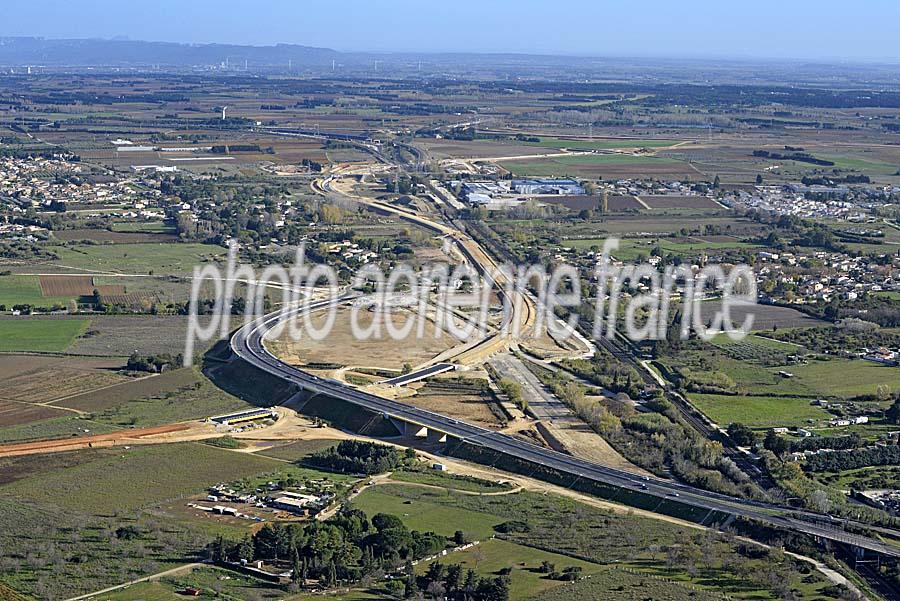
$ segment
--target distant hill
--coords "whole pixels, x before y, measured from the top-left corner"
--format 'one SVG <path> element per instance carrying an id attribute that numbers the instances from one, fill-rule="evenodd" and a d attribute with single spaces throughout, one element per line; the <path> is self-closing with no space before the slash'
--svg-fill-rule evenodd
<path id="1" fill-rule="evenodd" d="M 244 61 L 255 66 L 287 65 L 290 61 L 296 67 L 329 65 L 340 54 L 330 49 L 288 44 L 279 44 L 272 46 L 252 46 L 225 44 L 190 44 L 121 40 L 87 39 L 50 39 L 31 37 L 0 37 L 0 65 L 7 66 L 35 65 L 58 66 L 141 66 L 157 65 L 172 67 L 219 64 L 226 61 L 235 65 L 243 65 Z"/>

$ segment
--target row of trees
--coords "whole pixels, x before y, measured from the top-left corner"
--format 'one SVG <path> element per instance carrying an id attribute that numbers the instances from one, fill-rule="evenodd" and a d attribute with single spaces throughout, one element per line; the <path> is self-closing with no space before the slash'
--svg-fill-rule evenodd
<path id="1" fill-rule="evenodd" d="M 137 353 L 133 353 L 129 358 L 125 368 L 131 371 L 136 371 L 158 373 L 174 368 L 180 367 L 183 363 L 183 357 L 181 354 L 173 355 L 166 353 L 154 355 L 141 355 Z"/>
<path id="2" fill-rule="evenodd" d="M 869 447 L 828 452 L 812 455 L 806 458 L 804 469 L 809 472 L 842 471 L 856 469 L 864 467 L 900 464 L 900 446 L 894 445 L 880 445 Z"/>

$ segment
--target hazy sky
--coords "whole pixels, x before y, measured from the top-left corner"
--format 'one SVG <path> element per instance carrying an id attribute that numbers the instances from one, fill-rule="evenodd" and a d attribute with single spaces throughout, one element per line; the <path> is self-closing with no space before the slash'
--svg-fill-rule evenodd
<path id="1" fill-rule="evenodd" d="M 900 3 L 896 0 L 702 0 L 499 0 L 339 0 L 335 1 L 127 0 L 18 0 L 4 3 L 0 34 L 74 38 L 126 36 L 133 39 L 187 42 L 223 42 L 245 44 L 297 43 L 346 51 L 451 51 L 650 56 L 737 56 L 795 58 L 900 59 Z"/>

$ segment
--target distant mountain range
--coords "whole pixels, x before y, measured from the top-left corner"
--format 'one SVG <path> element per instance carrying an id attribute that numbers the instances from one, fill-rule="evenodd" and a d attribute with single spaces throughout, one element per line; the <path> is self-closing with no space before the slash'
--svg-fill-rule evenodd
<path id="1" fill-rule="evenodd" d="M 288 44 L 279 44 L 271 46 L 256 46 L 221 44 L 192 44 L 122 40 L 90 39 L 50 39 L 31 37 L 0 37 L 0 66 L 43 65 L 50 66 L 151 66 L 184 67 L 228 63 L 237 66 L 243 66 L 245 61 L 255 66 L 293 65 L 298 67 L 325 66 L 338 57 L 340 53 L 330 49 Z"/>

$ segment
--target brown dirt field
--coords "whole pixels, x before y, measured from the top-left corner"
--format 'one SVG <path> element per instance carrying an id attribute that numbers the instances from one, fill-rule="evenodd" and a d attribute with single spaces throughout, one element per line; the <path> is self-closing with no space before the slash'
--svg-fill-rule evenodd
<path id="1" fill-rule="evenodd" d="M 716 209 L 721 208 L 716 202 L 709 198 L 701 196 L 658 196 L 649 195 L 639 197 L 652 209 L 680 208 L 691 209 Z"/>
<path id="2" fill-rule="evenodd" d="M 56 364 L 31 369 L 23 373 L 9 377 L 5 380 L 3 389 L 0 393 L 0 399 L 32 403 L 48 403 L 74 395 L 126 381 L 128 378 L 110 371 L 76 369 Z"/>
<path id="3" fill-rule="evenodd" d="M 383 337 L 379 339 L 357 340 L 351 332 L 351 313 L 349 308 L 339 308 L 333 330 L 325 340 L 317 341 L 306 336 L 294 342 L 287 331 L 278 339 L 269 343 L 276 354 L 284 359 L 297 364 L 318 363 L 331 363 L 343 366 L 375 367 L 389 369 L 401 369 L 406 362 L 415 366 L 431 359 L 444 351 L 457 345 L 458 341 L 447 333 L 438 338 L 433 336 L 435 328 L 433 323 L 426 321 L 425 336 L 421 339 L 416 338 L 414 330 L 406 340 L 396 341 L 390 338 L 382 327 Z M 359 321 L 362 328 L 372 324 L 372 312 L 360 311 Z M 320 328 L 325 320 L 325 313 L 313 314 L 311 321 L 314 327 Z M 400 328 L 410 313 L 394 314 L 394 321 Z M 297 325 L 302 329 L 302 321 Z"/>
<path id="4" fill-rule="evenodd" d="M 125 362 L 117 359 L 96 358 L 88 357 L 65 357 L 19 354 L 1 354 L 0 359 L 0 381 L 19 375 L 29 370 L 51 367 L 67 367 L 72 369 L 93 370 L 105 370 L 121 368 Z"/>
<path id="5" fill-rule="evenodd" d="M 39 472 L 76 466 L 95 459 L 94 455 L 90 453 L 59 453 L 51 455 L 34 455 L 0 459 L 0 486 L 6 485 Z"/>
<path id="6" fill-rule="evenodd" d="M 496 428 L 502 425 L 484 399 L 468 394 L 455 394 L 449 391 L 428 391 L 428 387 L 423 387 L 413 396 L 395 399 L 412 406 L 440 413 L 447 416 L 486 427 Z"/>
<path id="7" fill-rule="evenodd" d="M 580 211 L 586 209 L 595 210 L 599 210 L 601 206 L 601 198 L 598 196 L 576 196 L 544 197 L 539 199 L 542 202 L 562 205 L 571 210 L 576 211 Z M 618 211 L 642 209 L 642 206 L 633 196 L 619 195 L 609 196 L 608 203 L 608 207 L 610 211 Z"/>
<path id="8" fill-rule="evenodd" d="M 753 331 L 771 330 L 774 325 L 781 328 L 813 327 L 827 325 L 824 321 L 813 318 L 792 308 L 767 305 L 753 305 L 744 307 L 736 307 L 731 309 L 731 320 L 736 325 L 740 325 L 747 314 L 752 313 L 755 317 L 752 327 Z M 721 308 L 721 304 L 718 300 L 701 303 L 703 317 L 708 320 Z"/>
<path id="9" fill-rule="evenodd" d="M 186 430 L 190 428 L 190 424 L 180 423 L 148 428 L 127 430 L 105 434 L 67 439 L 59 439 L 4 445 L 0 445 L 0 457 L 9 457 L 98 447 L 112 446 L 138 440 L 142 438 Z"/>
<path id="10" fill-rule="evenodd" d="M 69 398 L 58 404 L 72 409 L 88 412 L 97 412 L 116 406 L 131 400 L 149 397 L 192 385 L 198 381 L 196 373 L 190 369 L 177 369 L 158 375 L 133 380 L 129 380 L 102 390 L 87 392 Z"/>
<path id="11" fill-rule="evenodd" d="M 539 199 L 540 202 L 557 205 L 561 205 L 572 211 L 580 211 L 585 209 L 596 210 L 601 206 L 601 199 L 599 196 L 577 195 L 571 196 L 543 197 Z"/>
<path id="12" fill-rule="evenodd" d="M 609 196 L 608 205 L 610 211 L 620 211 L 642 209 L 642 205 L 632 196 L 620 195 Z"/>
<path id="13" fill-rule="evenodd" d="M 0 400 L 0 427 L 15 426 L 66 415 L 72 415 L 68 412 L 62 410 L 40 405 L 32 405 L 25 403 Z"/>
<path id="14" fill-rule="evenodd" d="M 87 229 L 74 229 L 66 230 L 54 231 L 53 236 L 61 241 L 88 240 L 100 242 L 109 242 L 118 244 L 155 243 L 172 241 L 176 239 L 174 235 L 159 233 L 129 232 L 112 232 L 107 230 Z"/>
<path id="15" fill-rule="evenodd" d="M 74 297 L 92 294 L 94 289 L 93 277 L 89 276 L 51 276 L 43 275 L 39 277 L 42 296 L 47 297 Z"/>

